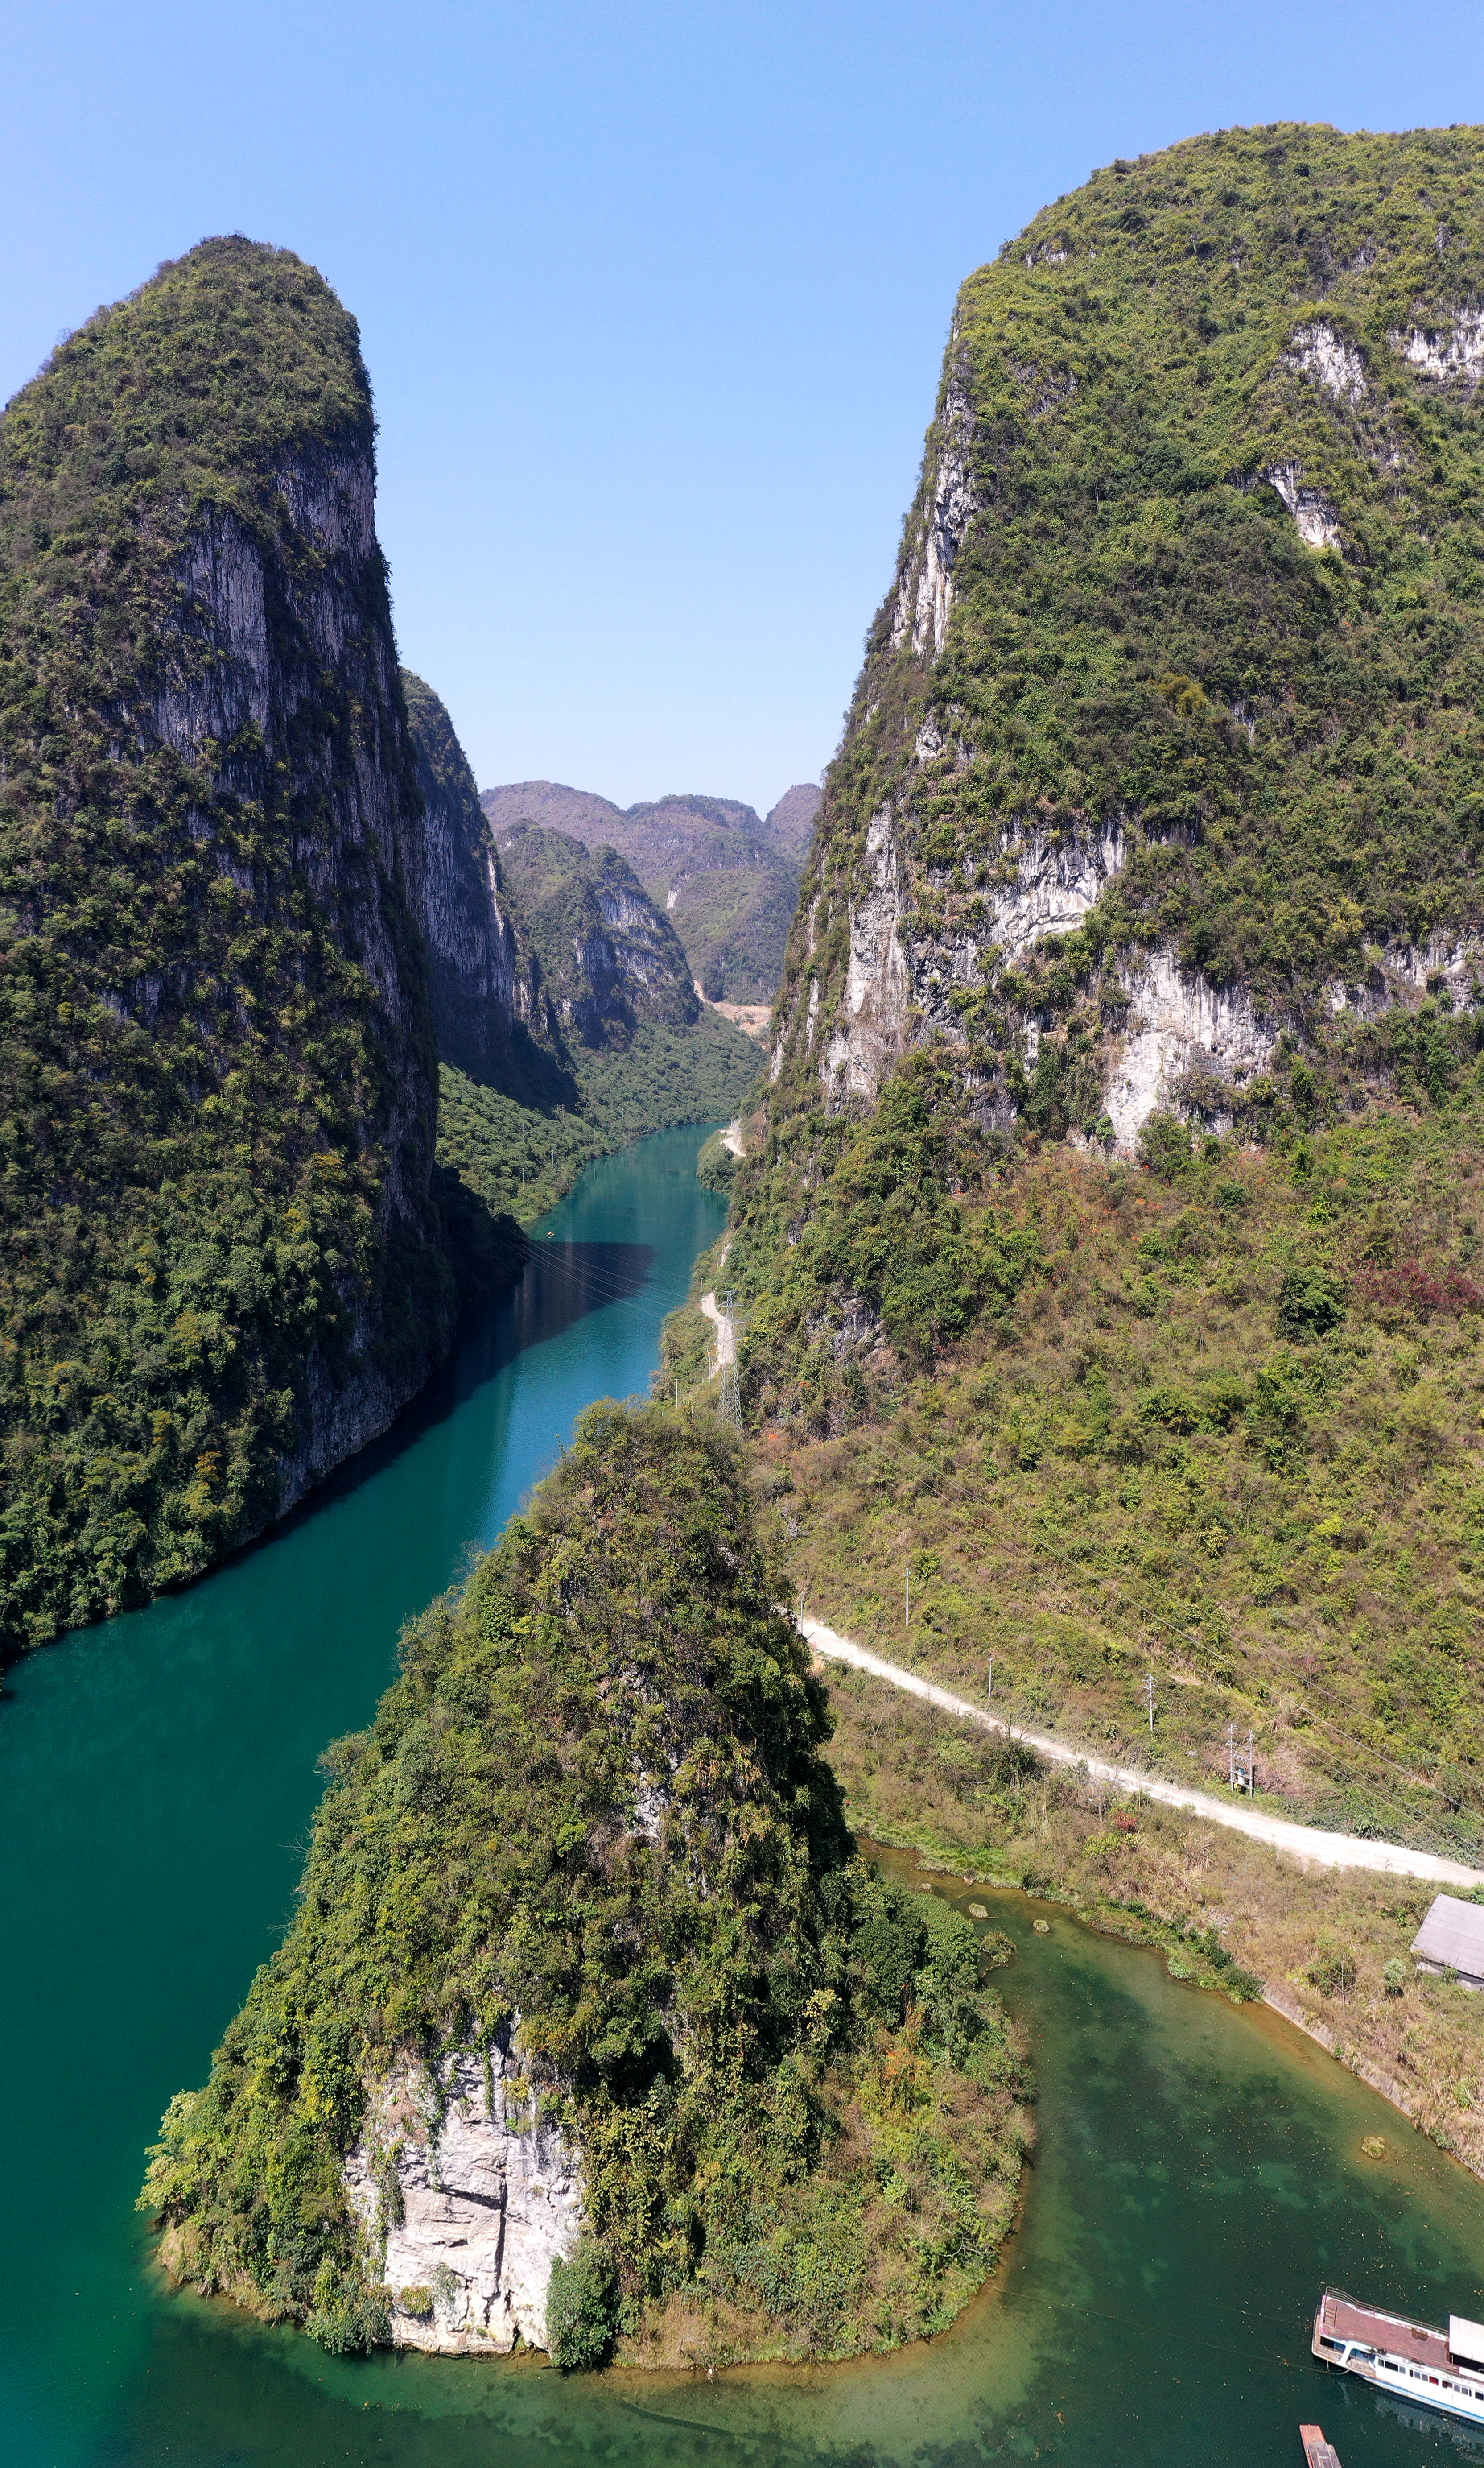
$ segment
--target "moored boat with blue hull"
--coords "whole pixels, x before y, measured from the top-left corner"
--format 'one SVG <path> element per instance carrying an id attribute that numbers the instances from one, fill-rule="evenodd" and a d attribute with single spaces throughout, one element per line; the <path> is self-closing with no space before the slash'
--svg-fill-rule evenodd
<path id="1" fill-rule="evenodd" d="M 1326 2290 L 1314 2317 L 1313 2351 L 1321 2361 L 1362 2377 L 1379 2388 L 1484 2427 L 1484 2325 L 1451 2315 L 1447 2331 L 1354 2300 L 1340 2291 Z"/>

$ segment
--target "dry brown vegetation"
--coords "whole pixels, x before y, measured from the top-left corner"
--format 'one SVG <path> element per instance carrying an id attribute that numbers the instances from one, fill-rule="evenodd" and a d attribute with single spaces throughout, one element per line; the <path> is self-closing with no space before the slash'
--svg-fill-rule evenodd
<path id="1" fill-rule="evenodd" d="M 1484 1287 L 1473 1274 L 1484 1223 L 1484 1105 L 1474 1096 L 1443 1118 L 1380 1110 L 1278 1152 L 1214 1142 L 1169 1172 L 1138 1171 L 1053 1147 L 1021 1160 L 1000 1201 L 1039 1252 L 1011 1307 L 917 1366 L 879 1338 L 822 1413 L 783 1414 L 758 1433 L 764 1482 L 783 1520 L 798 1584 L 832 1625 L 982 1696 L 993 1656 L 995 1690 L 1024 1720 L 1102 1752 L 1151 1754 L 1166 1771 L 1209 1783 L 1226 1776 L 1228 1725 L 1256 1734 L 1257 1786 L 1293 1817 L 1414 1842 L 1484 1864 L 1484 1694 L 1473 1644 L 1484 1622 L 1484 1363 L 1478 1343 Z M 1149 1668 L 1157 1676 L 1154 1742 L 1141 1718 Z M 903 1632 L 903 1583 L 910 1564 L 914 1619 Z"/>
<path id="2" fill-rule="evenodd" d="M 1144 1800 L 1124 1798 L 1070 1771 L 1050 1770 L 862 1673 L 832 1667 L 827 1676 L 836 1730 L 829 1754 L 846 1792 L 849 1819 L 861 1834 L 917 1851 L 966 1875 L 1023 1885 L 1071 1906 L 1092 1925 L 1166 1946 L 1172 1972 L 1205 1987 L 1231 1989 L 1234 1975 L 1210 1957 L 1214 1946 L 1265 1984 L 1385 2089 L 1388 2082 L 1422 2128 L 1484 2176 L 1484 1998 L 1416 1971 L 1407 1950 L 1434 1889 L 1412 1880 L 1310 1869 L 1264 1845 Z"/>

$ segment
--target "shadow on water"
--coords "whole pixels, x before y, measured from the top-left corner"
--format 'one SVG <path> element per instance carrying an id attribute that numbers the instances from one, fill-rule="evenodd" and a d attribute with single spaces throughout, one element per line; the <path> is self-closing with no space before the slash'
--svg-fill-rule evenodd
<path id="1" fill-rule="evenodd" d="M 664 1315 L 684 1300 L 695 1255 L 721 1230 L 726 1206 L 694 1178 L 700 1131 L 663 1133 L 594 1167 L 540 1226 L 526 1278 L 464 1334 L 454 1361 L 391 1431 L 263 1541 L 190 1589 L 66 1638 L 13 1667 L 0 1719 L 0 2114 L 6 2128 L 0 2181 L 0 2460 L 8 2468 L 70 2468 L 118 2437 L 118 2398 L 175 2315 L 148 2278 L 132 2209 L 145 2149 L 173 2091 L 203 2079 L 214 2045 L 290 1910 L 325 1743 L 367 1720 L 394 1670 L 397 1634 L 501 1528 L 595 1397 L 647 1391 Z M 226 2418 L 220 2457 L 238 2450 Z"/>
<path id="2" fill-rule="evenodd" d="M 635 1306 L 645 1327 L 658 1329 L 666 1314 L 644 1302 L 655 1271 L 655 1247 L 643 1243 L 552 1241 L 534 1242 L 530 1258 L 517 1283 L 462 1326 L 452 1354 L 385 1432 L 336 1470 L 285 1519 L 234 1558 L 239 1561 L 275 1542 L 333 1501 L 350 1497 L 385 1471 L 528 1351 L 561 1337 L 590 1314 L 616 1306 Z"/>

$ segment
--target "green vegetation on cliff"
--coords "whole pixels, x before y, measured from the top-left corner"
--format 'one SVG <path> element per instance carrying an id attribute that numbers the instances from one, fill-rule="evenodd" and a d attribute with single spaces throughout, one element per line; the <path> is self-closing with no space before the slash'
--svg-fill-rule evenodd
<path id="1" fill-rule="evenodd" d="M 1463 129 L 1378 138 L 1288 126 L 1211 136 L 1105 172 L 1048 211 L 964 286 L 896 584 L 875 627 L 790 947 L 765 1135 L 738 1173 L 728 1271 L 742 1300 L 742 1386 L 813 1607 L 843 1627 L 902 1646 L 903 1574 L 913 1566 L 913 1655 L 1014 1701 L 1073 1740 L 1135 1748 L 1138 1680 L 1156 1670 L 1156 1759 L 1217 1780 L 1230 1725 L 1256 1733 L 1259 1786 L 1313 1817 L 1480 1855 L 1484 1840 L 1484 1704 L 1473 1648 L 1484 1608 L 1480 1220 L 1484 1015 L 1484 456 L 1476 394 L 1484 370 L 1484 132 Z M 1125 1141 L 1142 1114 L 1138 1160 L 1109 1161 L 1119 1106 Z"/>
<path id="2" fill-rule="evenodd" d="M 0 1156 L 5 1245 L 0 1301 L 0 1651 L 194 1576 L 333 1461 L 321 1409 L 379 1428 L 445 1346 L 453 1298 L 431 1177 L 435 1091 L 420 947 L 404 879 L 416 804 L 381 559 L 372 527 L 374 418 L 354 325 L 319 276 L 289 253 L 229 239 L 205 242 L 66 340 L 0 423 Z"/>
<path id="3" fill-rule="evenodd" d="M 864 1128 L 840 1127 L 840 1161 L 811 1222 L 765 1270 L 757 1248 L 766 1172 L 741 1167 L 742 1225 L 727 1273 L 755 1283 L 742 1345 L 743 1397 L 763 1428 L 769 1487 L 793 1532 L 794 1577 L 826 1618 L 981 1693 L 993 1656 L 996 1702 L 1100 1750 L 1148 1751 L 1140 1688 L 1156 1672 L 1158 1762 L 1207 1782 L 1225 1778 L 1227 1725 L 1256 1733 L 1258 1787 L 1317 1822 L 1403 1838 L 1476 1862 L 1484 1855 L 1484 1689 L 1473 1646 L 1484 1615 L 1484 1100 L 1476 1073 L 1439 1109 L 1385 1108 L 1254 1151 L 1153 1118 L 1136 1167 L 1034 1141 L 970 1178 L 960 1148 L 950 1198 L 942 1170 L 952 1106 L 929 1109 L 947 1078 L 916 1057 Z M 911 1565 L 914 1624 L 902 1632 L 902 1578 Z M 897 1217 L 926 1226 L 917 1258 Z"/>
<path id="4" fill-rule="evenodd" d="M 172 2103 L 143 2199 L 165 2224 L 164 2257 L 174 2274 L 344 2347 L 387 2335 L 380 2256 L 354 2228 L 342 2175 L 375 2084 L 407 2052 L 427 2062 L 513 2041 L 541 2116 L 582 2152 L 588 2242 L 553 2282 L 549 2330 L 566 2363 L 705 2355 L 848 2353 L 939 2328 L 983 2279 L 1009 2222 L 1023 2143 L 1018 2058 L 969 1925 L 880 1885 L 856 1862 L 826 1762 L 823 1702 L 752 1528 L 740 1451 L 705 1421 L 602 1405 L 584 1416 L 572 1451 L 461 1592 L 436 1605 L 404 1637 L 402 1673 L 368 1731 L 334 1748 L 296 1918 L 220 2048 L 207 2088 Z"/>
<path id="5" fill-rule="evenodd" d="M 759 1063 L 758 1049 L 724 1021 L 708 1013 L 687 1029 L 641 1022 L 624 1051 L 578 1049 L 570 1056 L 577 1106 L 535 1108 L 445 1065 L 440 1070 L 439 1161 L 490 1208 L 529 1223 L 558 1201 L 588 1163 L 656 1130 L 732 1115 L 754 1088 Z"/>

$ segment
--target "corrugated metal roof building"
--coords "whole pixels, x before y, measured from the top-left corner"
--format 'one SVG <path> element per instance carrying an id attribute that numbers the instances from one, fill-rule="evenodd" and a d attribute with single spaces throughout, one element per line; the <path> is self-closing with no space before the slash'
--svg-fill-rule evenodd
<path id="1" fill-rule="evenodd" d="M 1437 1895 L 1410 1948 L 1420 1968 L 1435 1975 L 1450 1971 L 1456 1974 L 1460 1984 L 1472 1990 L 1484 1989 L 1484 1906 L 1445 1894 Z"/>

